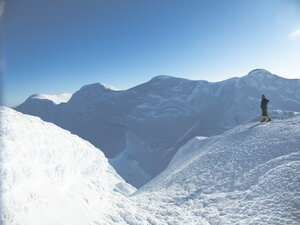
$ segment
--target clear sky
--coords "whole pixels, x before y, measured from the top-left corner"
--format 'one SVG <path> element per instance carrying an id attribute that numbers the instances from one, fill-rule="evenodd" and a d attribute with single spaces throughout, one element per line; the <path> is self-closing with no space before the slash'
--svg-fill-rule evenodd
<path id="1" fill-rule="evenodd" d="M 154 76 L 163 74 L 197 80 L 217 81 L 236 76 L 243 76 L 253 69 L 262 68 L 284 77 L 300 78 L 300 0 L 107 0 L 8 0 L 5 5 L 4 14 L 4 53 L 5 57 L 4 90 L 4 105 L 15 106 L 21 103 L 30 95 L 36 93 L 51 94 L 76 91 L 83 85 L 96 82 L 102 82 L 123 89 L 145 82 Z"/>

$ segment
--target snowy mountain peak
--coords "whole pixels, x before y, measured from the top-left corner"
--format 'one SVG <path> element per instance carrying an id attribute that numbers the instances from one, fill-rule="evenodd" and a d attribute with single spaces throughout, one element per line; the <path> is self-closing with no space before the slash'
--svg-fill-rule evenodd
<path id="1" fill-rule="evenodd" d="M 68 102 L 69 100 L 72 96 L 72 94 L 70 93 L 64 93 L 60 94 L 49 95 L 45 94 L 35 94 L 29 97 L 32 99 L 42 99 L 40 100 L 44 99 L 52 101 L 54 104 L 58 104 Z"/>
<path id="2" fill-rule="evenodd" d="M 167 75 L 158 75 L 154 77 L 150 80 L 164 80 L 172 78 L 174 78 L 174 77 Z"/>
<path id="3" fill-rule="evenodd" d="M 108 85 L 101 83 L 91 83 L 93 84 L 89 84 L 82 87 L 76 92 L 75 92 L 70 100 L 71 104 L 76 103 L 84 104 L 83 103 L 82 101 L 86 102 L 87 101 L 93 101 L 97 99 L 102 98 L 102 96 L 113 93 L 113 92 L 117 91 L 117 89 Z"/>
<path id="4" fill-rule="evenodd" d="M 153 83 L 151 82 L 160 83 L 164 83 L 165 81 L 169 82 L 170 81 L 179 80 L 183 80 L 183 78 L 179 78 L 167 75 L 158 75 L 154 77 L 148 82 Z"/>
<path id="5" fill-rule="evenodd" d="M 274 75 L 268 71 L 264 69 L 255 69 L 251 71 L 245 76 L 248 77 L 273 77 Z"/>
<path id="6" fill-rule="evenodd" d="M 92 91 L 97 91 L 101 90 L 101 91 L 105 90 L 110 91 L 116 91 L 120 89 L 118 89 L 103 83 L 91 83 L 93 84 L 89 84 L 82 87 L 81 88 L 79 91 L 89 91 L 94 92 Z"/>
<path id="7" fill-rule="evenodd" d="M 288 79 L 278 76 L 266 70 L 262 69 L 256 69 L 251 71 L 245 76 L 241 77 L 241 81 L 242 81 L 253 87 L 259 87 L 264 90 L 269 89 L 275 90 L 276 89 L 275 86 L 277 86 L 281 89 L 282 88 L 288 83 L 290 82 Z M 278 88 L 277 92 L 279 90 Z"/>

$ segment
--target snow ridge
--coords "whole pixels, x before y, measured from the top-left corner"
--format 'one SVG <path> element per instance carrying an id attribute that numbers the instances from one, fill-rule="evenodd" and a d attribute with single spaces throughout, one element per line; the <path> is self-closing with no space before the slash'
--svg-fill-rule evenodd
<path id="1" fill-rule="evenodd" d="M 288 119 L 276 120 L 268 123 L 252 122 L 241 125 L 223 134 L 208 138 L 194 138 L 179 150 L 173 158 L 166 170 L 143 187 L 135 194 L 137 198 L 149 198 L 168 203 L 178 205 L 190 215 L 201 215 L 211 224 L 298 224 L 300 220 L 299 208 L 300 204 L 300 128 L 300 115 L 298 114 Z"/>
<path id="2" fill-rule="evenodd" d="M 1 151 L 0 168 L 1 187 L 0 191 L 2 207 L 0 215 L 0 224 L 9 225 L 21 224 L 26 225 L 51 225 L 56 224 L 71 225 L 79 225 L 90 224 L 94 218 L 107 224 L 113 224 L 111 220 L 112 212 L 118 208 L 117 204 L 125 200 L 125 195 L 129 195 L 136 190 L 125 182 L 114 170 L 110 165 L 102 152 L 89 143 L 53 124 L 45 122 L 36 117 L 25 115 L 8 108 L 0 107 L 1 125 L 1 136 L 0 147 Z"/>
<path id="3" fill-rule="evenodd" d="M 55 104 L 58 105 L 56 104 L 65 103 L 69 101 L 69 100 L 72 96 L 72 94 L 68 93 L 64 93 L 60 94 L 52 95 L 40 94 L 36 94 L 31 96 L 30 98 L 35 99 L 46 99 L 51 101 Z"/>

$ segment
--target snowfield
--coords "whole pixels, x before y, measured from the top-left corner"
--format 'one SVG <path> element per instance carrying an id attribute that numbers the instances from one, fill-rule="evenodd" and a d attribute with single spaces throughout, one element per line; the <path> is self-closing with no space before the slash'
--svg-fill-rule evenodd
<path id="1" fill-rule="evenodd" d="M 164 225 L 239 224 L 276 224 L 281 225 L 300 224 L 300 113 L 276 111 L 278 117 L 268 123 L 254 122 L 250 121 L 240 125 L 220 135 L 194 138 L 180 148 L 164 171 L 136 192 L 134 188 L 125 182 L 110 165 L 102 152 L 86 141 L 52 124 L 35 117 L 26 115 L 1 106 L 0 111 L 1 121 L 1 173 L 1 225 L 110 225 L 115 224 L 126 225 Z"/>
<path id="2" fill-rule="evenodd" d="M 162 202 L 177 206 L 191 216 L 191 221 L 199 216 L 203 217 L 211 224 L 295 224 L 299 224 L 300 220 L 300 113 L 275 111 L 274 115 L 281 118 L 268 123 L 254 122 L 248 122 L 220 135 L 208 138 L 195 138 L 182 147 L 173 158 L 166 170 L 143 187 L 136 193 L 136 197 L 142 199 L 158 199 Z M 189 224 L 199 224 L 195 222 Z"/>
<path id="3" fill-rule="evenodd" d="M 88 141 L 98 148 L 102 150 L 116 170 L 125 180 L 136 187 L 140 187 L 164 170 L 178 149 L 195 136 L 211 136 L 223 133 L 228 130 L 253 118 L 260 114 L 260 95 L 265 94 L 270 100 L 269 109 L 274 110 L 300 111 L 300 79 L 285 79 L 262 69 L 257 69 L 240 78 L 233 78 L 219 82 L 196 81 L 168 76 L 157 76 L 145 83 L 126 90 L 117 90 L 106 85 L 98 83 L 86 85 L 72 95 L 69 101 L 55 104 L 50 99 L 30 97 L 22 104 L 15 109 L 21 112 L 37 116 L 45 120 L 53 123 L 75 134 Z"/>

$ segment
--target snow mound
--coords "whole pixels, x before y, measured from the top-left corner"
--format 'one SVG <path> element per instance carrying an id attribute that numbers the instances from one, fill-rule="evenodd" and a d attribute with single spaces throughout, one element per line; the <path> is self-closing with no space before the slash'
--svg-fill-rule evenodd
<path id="1" fill-rule="evenodd" d="M 113 224 L 112 218 L 123 221 L 122 216 L 115 210 L 124 210 L 119 204 L 126 201 L 125 195 L 129 195 L 136 190 L 124 181 L 114 170 L 110 165 L 102 152 L 89 143 L 53 124 L 45 122 L 36 117 L 28 116 L 5 107 L 0 107 L 1 127 L 0 133 L 1 137 L 0 145 L 1 153 L 0 161 L 1 165 L 0 175 L 1 181 L 1 201 L 0 224 L 7 225 L 14 225 L 18 224 L 27 225 L 51 225 L 56 224 L 71 225 L 98 224 L 94 220 L 99 221 L 103 224 Z"/>
<path id="2" fill-rule="evenodd" d="M 46 99 L 51 101 L 55 104 L 57 105 L 58 104 L 68 102 L 69 100 L 72 96 L 72 94 L 68 93 L 64 93 L 60 94 L 51 95 L 41 94 L 36 94 L 30 97 L 33 99 Z"/>
<path id="3" fill-rule="evenodd" d="M 194 138 L 181 148 L 175 155 L 166 170 L 143 187 L 136 194 L 135 198 L 150 198 L 157 201 L 165 202 L 169 205 L 175 205 L 192 217 L 200 214 L 211 224 L 295 224 L 299 224 L 300 218 L 299 210 L 300 190 L 300 118 L 299 114 L 289 119 L 275 120 L 268 123 L 253 122 L 241 125 L 221 135 L 205 138 Z M 198 224 L 192 222 L 189 224 Z"/>

